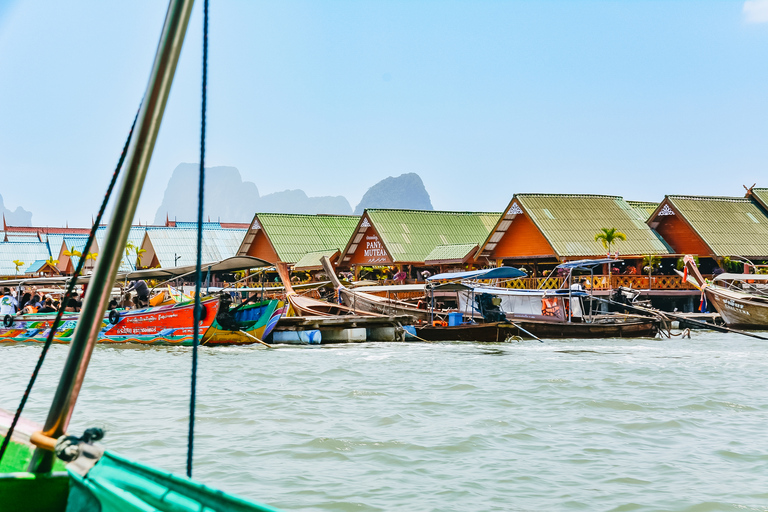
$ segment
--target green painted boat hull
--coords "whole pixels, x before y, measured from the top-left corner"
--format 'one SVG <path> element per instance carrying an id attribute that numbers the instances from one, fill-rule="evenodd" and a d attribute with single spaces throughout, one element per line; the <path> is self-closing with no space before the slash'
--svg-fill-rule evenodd
<path id="1" fill-rule="evenodd" d="M 64 472 L 58 470 L 62 468 L 62 463 L 58 459 L 53 473 L 39 475 L 25 472 L 31 453 L 31 447 L 25 444 L 12 442 L 2 462 L 0 477 L 0 509 L 4 512 L 208 512 L 218 511 L 247 512 L 281 512 L 277 509 L 266 505 L 251 502 L 209 487 L 195 481 L 151 468 L 131 461 L 111 452 L 106 452 L 84 477 L 71 469 Z"/>

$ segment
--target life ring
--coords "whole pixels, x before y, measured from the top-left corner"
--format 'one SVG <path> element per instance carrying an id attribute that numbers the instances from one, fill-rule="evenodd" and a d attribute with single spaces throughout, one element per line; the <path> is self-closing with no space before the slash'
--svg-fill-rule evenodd
<path id="1" fill-rule="evenodd" d="M 120 312 L 114 309 L 110 311 L 109 316 L 109 322 L 114 325 L 118 323 L 120 320 Z"/>
<path id="2" fill-rule="evenodd" d="M 3 322 L 5 327 L 9 328 L 13 325 L 14 319 L 13 315 L 7 314 L 4 318 Z"/>
<path id="3" fill-rule="evenodd" d="M 448 322 L 439 320 L 436 320 L 432 322 L 432 325 L 435 327 L 446 327 L 448 326 Z"/>

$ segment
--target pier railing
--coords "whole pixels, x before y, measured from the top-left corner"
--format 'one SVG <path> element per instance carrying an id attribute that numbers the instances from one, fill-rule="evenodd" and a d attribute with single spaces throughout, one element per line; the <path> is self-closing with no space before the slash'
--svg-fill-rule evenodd
<path id="1" fill-rule="evenodd" d="M 605 290 L 613 288 L 623 287 L 641 290 L 695 290 L 693 286 L 686 282 L 679 276 L 662 275 L 654 276 L 624 275 L 595 275 L 590 286 L 595 290 Z M 505 282 L 504 286 L 515 289 L 555 289 L 567 287 L 566 279 L 557 277 L 543 278 L 528 277 Z"/>

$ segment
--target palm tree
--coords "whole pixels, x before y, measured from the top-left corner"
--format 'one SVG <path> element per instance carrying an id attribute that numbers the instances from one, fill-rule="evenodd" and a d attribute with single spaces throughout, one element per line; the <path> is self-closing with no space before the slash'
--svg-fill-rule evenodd
<path id="1" fill-rule="evenodd" d="M 139 266 L 143 265 L 142 264 L 142 256 L 146 251 L 145 249 L 135 248 L 135 252 L 137 257 L 138 265 Z"/>
<path id="2" fill-rule="evenodd" d="M 612 244 L 619 240 L 623 241 L 627 241 L 627 236 L 623 233 L 616 230 L 616 228 L 601 228 L 600 232 L 595 235 L 594 240 L 597 241 L 601 241 L 610 256 L 611 248 Z"/>
<path id="3" fill-rule="evenodd" d="M 647 255 L 643 257 L 643 269 L 648 273 L 649 279 L 649 290 L 651 289 L 652 279 L 652 273 L 660 267 L 661 261 L 661 257 L 654 255 Z"/>
<path id="4" fill-rule="evenodd" d="M 75 257 L 79 257 L 78 258 L 82 256 L 82 254 L 80 251 L 76 250 L 74 246 L 73 246 L 68 250 L 66 250 L 62 253 L 66 256 L 67 256 L 71 259 Z M 73 265 L 74 267 L 74 262 Z"/>
<path id="5" fill-rule="evenodd" d="M 610 257 L 611 249 L 612 244 L 619 240 L 626 241 L 627 237 L 624 233 L 617 231 L 616 228 L 601 228 L 600 232 L 595 235 L 594 240 L 597 241 L 601 241 L 603 245 L 606 249 L 609 257 Z M 610 264 L 608 265 L 609 271 L 609 288 L 612 288 L 612 269 Z"/>
<path id="6" fill-rule="evenodd" d="M 50 266 L 55 267 L 59 262 L 59 260 L 52 258 L 54 257 L 49 257 L 46 261 Z"/>
<path id="7" fill-rule="evenodd" d="M 15 266 L 16 270 L 16 274 L 18 274 L 20 267 L 24 265 L 26 263 L 20 260 L 13 260 L 12 262 Z"/>

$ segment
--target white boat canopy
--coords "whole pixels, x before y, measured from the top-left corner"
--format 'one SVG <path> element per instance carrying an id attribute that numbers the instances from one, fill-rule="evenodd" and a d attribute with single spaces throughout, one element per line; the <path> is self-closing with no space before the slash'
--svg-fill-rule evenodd
<path id="1" fill-rule="evenodd" d="M 742 274 L 722 273 L 713 278 L 713 282 L 724 281 L 768 281 L 768 274 Z"/>
<path id="2" fill-rule="evenodd" d="M 242 270 L 272 266 L 269 262 L 249 256 L 235 256 L 230 258 L 216 262 L 203 263 L 201 267 L 204 274 L 208 272 L 214 273 L 223 272 L 231 272 Z M 161 278 L 169 279 L 194 273 L 196 269 L 196 265 L 188 265 L 180 267 L 148 269 L 140 270 L 117 275 L 119 280 L 156 279 Z"/>
<path id="3" fill-rule="evenodd" d="M 436 274 L 427 278 L 428 281 L 443 280 L 460 280 L 464 279 L 481 280 L 501 279 L 520 278 L 528 275 L 523 271 L 513 267 L 499 267 L 495 268 L 471 271 Z"/>

